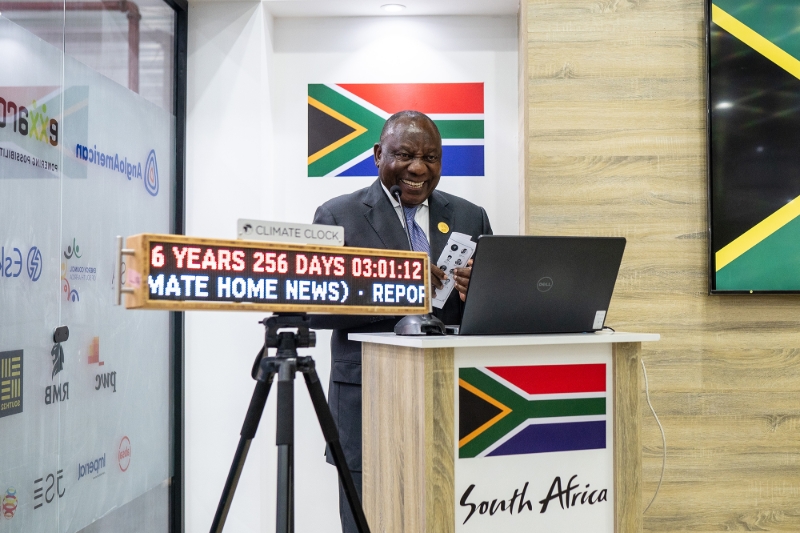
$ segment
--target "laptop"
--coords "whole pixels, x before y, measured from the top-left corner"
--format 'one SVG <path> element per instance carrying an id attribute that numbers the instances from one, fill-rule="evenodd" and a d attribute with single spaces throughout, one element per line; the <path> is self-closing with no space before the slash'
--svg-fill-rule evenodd
<path id="1" fill-rule="evenodd" d="M 458 335 L 484 335 L 594 332 L 602 329 L 614 288 L 626 242 L 625 238 L 587 237 L 496 236 L 481 236 L 477 243 L 471 277 L 461 324 L 457 331 Z"/>

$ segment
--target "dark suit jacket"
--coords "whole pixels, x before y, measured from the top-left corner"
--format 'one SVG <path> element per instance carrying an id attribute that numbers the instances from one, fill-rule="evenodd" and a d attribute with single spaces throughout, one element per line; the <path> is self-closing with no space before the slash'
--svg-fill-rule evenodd
<path id="1" fill-rule="evenodd" d="M 351 471 L 360 472 L 362 460 L 361 445 L 361 343 L 348 340 L 348 333 L 379 332 L 392 331 L 399 317 L 312 315 L 311 326 L 315 329 L 332 329 L 331 348 L 331 377 L 329 391 L 329 404 L 340 434 L 341 443 Z M 402 224 L 378 179 L 370 187 L 330 200 L 318 208 L 313 223 L 344 226 L 345 246 L 385 249 L 409 250 L 408 241 Z M 493 233 L 484 209 L 456 196 L 435 190 L 429 198 L 429 229 L 431 256 L 434 261 L 438 259 L 452 231 L 471 235 L 476 242 L 478 236 Z M 463 310 L 463 303 L 454 289 L 443 308 L 433 312 L 446 324 L 459 324 Z M 445 222 L 451 231 L 443 234 L 438 228 L 440 222 Z M 327 461 L 332 462 L 330 454 Z"/>

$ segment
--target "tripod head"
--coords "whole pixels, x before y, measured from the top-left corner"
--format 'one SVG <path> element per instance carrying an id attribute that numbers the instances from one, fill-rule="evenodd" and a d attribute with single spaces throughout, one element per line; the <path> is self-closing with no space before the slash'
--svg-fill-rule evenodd
<path id="1" fill-rule="evenodd" d="M 259 321 L 265 328 L 265 342 L 254 363 L 252 371 L 252 377 L 257 380 L 260 371 L 262 359 L 267 356 L 267 349 L 272 348 L 277 348 L 276 359 L 298 358 L 297 348 L 314 348 L 316 344 L 316 333 L 309 329 L 309 317 L 304 313 L 298 314 L 277 314 Z M 279 331 L 279 330 L 289 329 L 295 331 Z M 307 358 L 301 358 L 303 363 Z"/>
<path id="2" fill-rule="evenodd" d="M 316 343 L 316 337 L 315 332 L 309 330 L 309 317 L 304 314 L 279 314 L 266 318 L 259 322 L 264 325 L 266 329 L 265 338 L 265 346 L 268 348 L 278 348 L 278 357 L 280 357 L 282 349 L 289 348 L 289 339 L 293 342 L 294 348 L 307 348 L 314 347 Z M 279 329 L 295 328 L 297 332 L 278 332 Z"/>

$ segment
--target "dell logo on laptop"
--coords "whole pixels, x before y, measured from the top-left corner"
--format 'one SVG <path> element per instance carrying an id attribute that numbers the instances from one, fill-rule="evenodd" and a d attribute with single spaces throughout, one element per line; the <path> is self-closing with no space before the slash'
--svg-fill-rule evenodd
<path id="1" fill-rule="evenodd" d="M 537 289 L 541 292 L 546 292 L 550 290 L 553 286 L 553 280 L 549 277 L 544 277 L 539 279 L 537 283 Z"/>

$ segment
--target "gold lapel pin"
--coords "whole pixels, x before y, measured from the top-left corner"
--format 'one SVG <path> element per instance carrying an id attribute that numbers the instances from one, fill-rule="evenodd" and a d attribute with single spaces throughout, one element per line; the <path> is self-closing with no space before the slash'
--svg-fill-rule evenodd
<path id="1" fill-rule="evenodd" d="M 450 230 L 449 225 L 444 222 L 439 222 L 438 224 L 438 228 L 441 233 L 445 234 L 449 232 Z"/>

